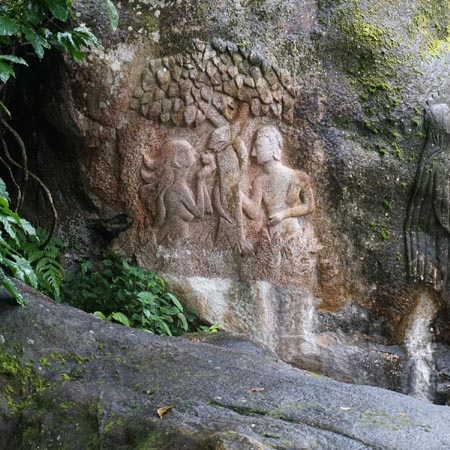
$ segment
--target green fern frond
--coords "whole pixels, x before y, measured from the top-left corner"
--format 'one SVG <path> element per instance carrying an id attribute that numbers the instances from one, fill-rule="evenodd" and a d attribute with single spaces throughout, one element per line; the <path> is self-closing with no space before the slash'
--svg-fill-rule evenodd
<path id="1" fill-rule="evenodd" d="M 61 290 L 61 285 L 63 277 L 64 269 L 61 263 L 57 260 L 50 258 L 44 257 L 39 260 L 36 266 L 36 272 L 40 285 L 44 291 L 46 293 L 53 298 L 58 301 L 60 300 Z"/>

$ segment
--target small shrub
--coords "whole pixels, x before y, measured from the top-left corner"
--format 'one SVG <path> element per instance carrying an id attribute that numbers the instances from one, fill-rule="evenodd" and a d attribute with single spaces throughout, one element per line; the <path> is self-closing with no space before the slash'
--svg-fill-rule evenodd
<path id="1" fill-rule="evenodd" d="M 146 330 L 156 334 L 175 335 L 183 334 L 189 330 L 189 324 L 195 316 L 185 314 L 183 307 L 177 298 L 171 293 L 167 291 L 165 282 L 162 278 L 153 272 L 146 271 L 114 256 L 112 256 L 96 263 L 90 259 L 83 261 L 78 271 L 66 277 L 63 290 L 63 301 L 93 314 L 100 319 L 118 322 L 124 325 Z"/>

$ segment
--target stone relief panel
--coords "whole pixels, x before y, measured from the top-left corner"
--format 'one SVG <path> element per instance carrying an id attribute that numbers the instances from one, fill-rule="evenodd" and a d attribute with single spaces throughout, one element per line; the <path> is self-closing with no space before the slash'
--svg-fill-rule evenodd
<path id="1" fill-rule="evenodd" d="M 236 117 L 239 103 L 243 101 L 249 104 L 252 114 L 256 117 L 273 117 L 291 123 L 294 115 L 295 91 L 292 79 L 288 71 L 271 64 L 254 52 L 249 52 L 244 47 L 214 39 L 211 45 L 196 41 L 190 54 L 177 55 L 149 61 L 141 76 L 141 81 L 135 90 L 130 107 L 147 118 L 160 120 L 163 124 L 172 124 L 179 127 L 184 126 L 199 125 L 206 120 L 208 105 L 213 105 L 228 121 Z"/>
<path id="2" fill-rule="evenodd" d="M 157 123 L 161 130 L 161 142 L 150 142 L 142 157 L 140 198 L 146 208 L 153 234 L 153 252 L 158 260 L 157 266 L 183 273 L 187 268 L 183 258 L 189 258 L 188 266 L 200 275 L 242 276 L 247 279 L 268 279 L 278 282 L 310 283 L 314 277 L 317 253 L 320 249 L 310 216 L 316 206 L 310 177 L 304 171 L 293 169 L 289 163 L 288 145 L 282 131 L 290 128 L 296 94 L 289 73 L 270 64 L 257 55 L 247 53 L 236 46 L 220 42 L 210 45 L 197 42 L 192 54 L 152 60 L 144 71 L 130 108 L 140 115 Z"/>
<path id="3" fill-rule="evenodd" d="M 450 310 L 450 279 L 449 274 L 450 252 L 450 113 L 449 100 L 434 95 L 429 101 L 426 110 L 425 122 L 426 126 L 426 140 L 418 167 L 405 225 L 408 275 L 413 279 L 431 286 L 439 294 Z"/>

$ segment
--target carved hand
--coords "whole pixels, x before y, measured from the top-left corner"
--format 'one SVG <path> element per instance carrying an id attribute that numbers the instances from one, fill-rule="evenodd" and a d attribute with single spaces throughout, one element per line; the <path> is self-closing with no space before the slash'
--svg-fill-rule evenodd
<path id="1" fill-rule="evenodd" d="M 216 168 L 212 155 L 206 154 L 204 155 L 203 155 L 201 160 L 204 165 L 202 167 L 196 174 L 197 179 L 204 179 L 206 178 L 214 172 Z"/>
<path id="2" fill-rule="evenodd" d="M 282 211 L 271 215 L 269 218 L 268 224 L 269 226 L 273 226 L 280 223 L 285 217 L 284 218 L 284 214 Z"/>
<path id="3" fill-rule="evenodd" d="M 240 242 L 240 250 L 242 255 L 247 256 L 254 254 L 254 247 L 252 243 L 245 239 Z"/>
<path id="4" fill-rule="evenodd" d="M 202 180 L 204 180 L 205 179 L 215 171 L 215 167 L 213 166 L 203 166 L 196 174 L 197 179 Z"/>

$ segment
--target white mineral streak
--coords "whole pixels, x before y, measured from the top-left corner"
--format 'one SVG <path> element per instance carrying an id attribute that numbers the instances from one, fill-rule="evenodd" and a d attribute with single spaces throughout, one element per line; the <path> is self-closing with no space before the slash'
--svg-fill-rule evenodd
<path id="1" fill-rule="evenodd" d="M 437 306 L 432 296 L 429 292 L 425 291 L 419 294 L 419 300 L 417 306 L 410 319 L 410 323 L 406 331 L 406 337 L 405 342 L 409 359 L 410 375 L 410 394 L 417 398 L 426 400 L 430 400 L 432 395 L 432 390 L 431 379 L 433 372 L 433 353 L 432 344 L 433 334 L 431 330 L 431 324 L 437 312 Z"/>
<path id="2" fill-rule="evenodd" d="M 257 337 L 273 349 L 275 348 L 275 342 L 276 338 L 274 335 L 276 332 L 276 314 L 271 300 L 273 297 L 272 286 L 270 283 L 263 281 L 257 281 L 255 284 L 256 296 L 258 300 L 260 322 L 262 326 Z"/>
<path id="3" fill-rule="evenodd" d="M 315 298 L 310 294 L 304 297 L 301 307 L 302 325 L 302 335 L 303 341 L 301 344 L 301 353 L 305 355 L 318 355 L 319 351 L 317 347 L 315 329 L 316 331 L 316 323 L 317 319 L 315 305 Z"/>
<path id="4" fill-rule="evenodd" d="M 167 274 L 163 276 L 176 291 L 179 289 L 183 292 L 183 298 L 188 305 L 192 307 L 201 318 L 211 323 L 219 322 L 224 323 L 227 315 L 229 299 L 229 293 L 231 286 L 230 280 L 215 278 L 193 277 L 188 278 L 175 276 Z"/>
<path id="5" fill-rule="evenodd" d="M 220 322 L 225 330 L 242 333 L 262 342 L 270 348 L 278 352 L 279 356 L 289 361 L 298 361 L 303 357 L 316 359 L 320 357 L 321 350 L 317 343 L 316 327 L 317 317 L 315 310 L 316 301 L 313 295 L 303 290 L 287 289 L 280 293 L 272 284 L 261 280 L 241 284 L 235 280 L 223 278 L 187 277 L 163 274 L 173 292 L 180 292 L 186 306 L 192 307 L 201 318 L 211 323 Z"/>

